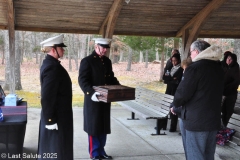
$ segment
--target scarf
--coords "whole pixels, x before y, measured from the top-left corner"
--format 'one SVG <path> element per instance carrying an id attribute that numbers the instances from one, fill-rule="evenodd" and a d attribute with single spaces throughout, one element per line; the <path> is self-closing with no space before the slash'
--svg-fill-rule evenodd
<path id="1" fill-rule="evenodd" d="M 173 76 L 178 69 L 179 69 L 180 65 L 180 64 L 177 65 L 172 67 L 171 72 L 170 73 L 172 77 L 173 77 Z"/>

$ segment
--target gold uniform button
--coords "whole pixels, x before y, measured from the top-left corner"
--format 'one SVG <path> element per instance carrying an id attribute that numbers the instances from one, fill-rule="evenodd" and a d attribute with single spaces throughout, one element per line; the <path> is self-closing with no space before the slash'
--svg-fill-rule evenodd
<path id="1" fill-rule="evenodd" d="M 51 122 L 53 120 L 50 119 L 47 121 Z"/>
<path id="2" fill-rule="evenodd" d="M 96 56 L 93 57 L 96 58 Z"/>
<path id="3" fill-rule="evenodd" d="M 89 92 L 85 93 L 88 94 L 89 94 Z"/>

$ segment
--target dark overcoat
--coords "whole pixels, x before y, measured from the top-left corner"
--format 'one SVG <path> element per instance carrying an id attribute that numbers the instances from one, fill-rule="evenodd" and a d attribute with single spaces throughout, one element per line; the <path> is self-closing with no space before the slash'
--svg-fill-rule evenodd
<path id="1" fill-rule="evenodd" d="M 38 159 L 44 159 L 73 160 L 73 125 L 72 102 L 72 83 L 70 78 L 67 72 L 57 59 L 49 55 L 47 55 L 45 60 L 44 60 L 40 70 L 41 92 L 41 103 L 42 107 L 39 133 L 38 154 L 42 157 Z M 55 124 L 56 122 L 58 126 L 58 130 L 49 130 L 45 128 L 45 125 Z M 49 153 L 48 155 L 45 153 Z"/>
<path id="2" fill-rule="evenodd" d="M 163 79 L 166 84 L 167 84 L 167 88 L 165 94 L 173 95 L 173 97 L 175 93 L 178 86 L 181 81 L 183 73 L 183 68 L 181 67 L 179 67 L 177 71 L 172 75 L 174 76 L 168 75 L 170 76 L 163 75 Z"/>
<path id="3" fill-rule="evenodd" d="M 103 134 L 109 134 L 111 133 L 110 126 L 110 111 L 111 103 L 97 102 L 92 101 L 91 98 L 95 91 L 94 92 L 93 86 L 106 85 L 118 85 L 119 83 L 112 70 L 112 65 L 111 61 L 108 57 L 104 56 L 100 57 L 94 50 L 93 53 L 83 59 L 82 60 L 80 64 L 79 74 L 78 81 L 81 88 L 84 93 L 84 131 L 88 133 L 90 135 L 95 136 Z"/>
<path id="4" fill-rule="evenodd" d="M 173 105 L 177 107 L 182 105 L 181 117 L 184 123 L 184 129 L 191 131 L 215 131 L 220 129 L 221 125 L 220 118 L 221 120 L 221 101 L 223 90 L 223 71 L 220 62 L 206 59 L 204 59 L 194 62 L 189 66 L 186 69 L 184 73 L 184 78 L 179 85 L 175 94 L 174 97 Z"/>

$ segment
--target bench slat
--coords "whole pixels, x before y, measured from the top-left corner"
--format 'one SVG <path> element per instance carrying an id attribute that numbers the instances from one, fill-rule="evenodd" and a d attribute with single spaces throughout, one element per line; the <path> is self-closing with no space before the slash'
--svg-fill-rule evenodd
<path id="1" fill-rule="evenodd" d="M 146 107 L 142 105 L 138 104 L 133 101 L 121 101 L 117 103 L 121 104 L 120 105 L 127 108 L 133 112 L 141 116 L 146 119 L 161 119 L 166 118 L 166 114 L 164 113 L 158 112 L 157 114 L 157 112 L 150 109 L 151 108 L 146 109 Z"/>

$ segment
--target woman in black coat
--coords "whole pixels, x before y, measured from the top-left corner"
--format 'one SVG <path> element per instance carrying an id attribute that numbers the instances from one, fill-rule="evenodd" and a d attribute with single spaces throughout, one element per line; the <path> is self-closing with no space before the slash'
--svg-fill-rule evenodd
<path id="1" fill-rule="evenodd" d="M 240 80 L 239 65 L 237 62 L 237 57 L 235 54 L 231 53 L 229 54 L 228 52 L 228 55 L 223 58 L 225 59 L 221 62 L 224 72 L 224 90 L 223 95 L 222 114 L 222 121 L 224 126 L 226 127 L 234 111 L 234 108 L 238 93 L 237 89 L 238 89 L 239 84 Z"/>
<path id="2" fill-rule="evenodd" d="M 67 47 L 62 43 L 63 39 L 63 35 L 62 35 L 45 40 L 41 44 L 45 47 L 44 50 L 47 54 L 46 58 L 44 60 L 40 70 L 41 92 L 41 103 L 42 107 L 40 125 L 39 132 L 38 155 L 38 160 L 73 160 L 73 124 L 72 101 L 72 83 L 70 78 L 67 72 L 61 64 L 58 58 L 62 57 L 64 53 L 64 49 L 61 47 Z"/>
<path id="3" fill-rule="evenodd" d="M 182 78 L 183 73 L 183 69 L 180 64 L 181 64 L 180 54 L 175 54 L 171 57 L 171 61 L 173 65 L 169 74 L 164 73 L 166 74 L 163 77 L 164 82 L 168 83 L 167 84 L 167 88 L 165 92 L 165 94 L 174 95 L 179 84 Z M 173 114 L 170 111 L 170 115 L 171 121 L 170 128 L 169 132 L 175 132 L 176 130 L 178 120 L 178 116 Z"/>

